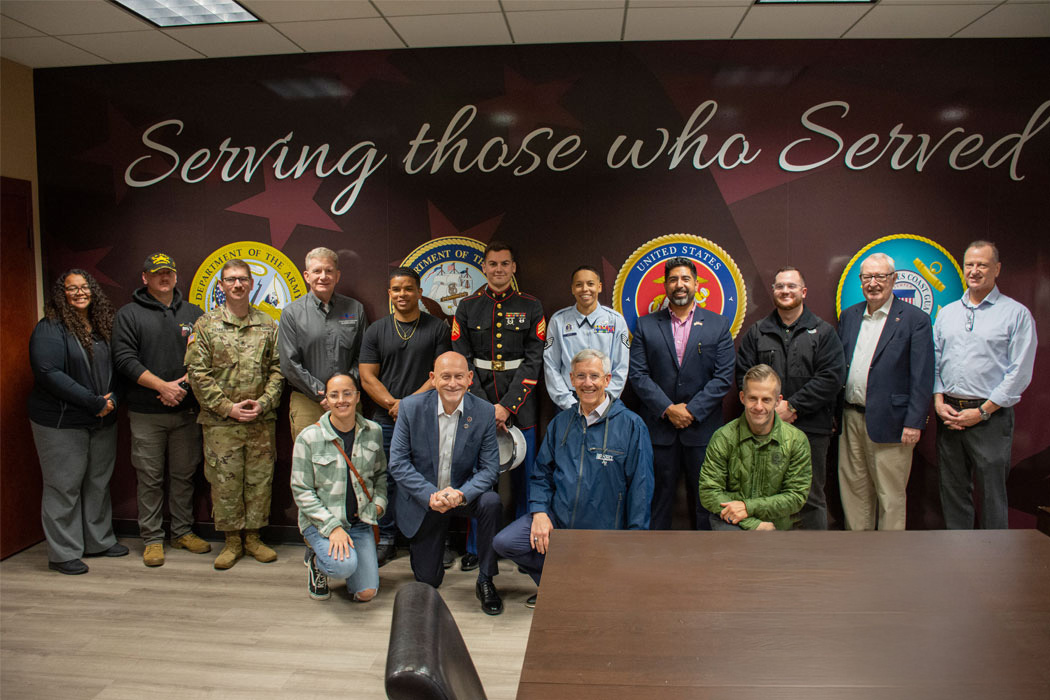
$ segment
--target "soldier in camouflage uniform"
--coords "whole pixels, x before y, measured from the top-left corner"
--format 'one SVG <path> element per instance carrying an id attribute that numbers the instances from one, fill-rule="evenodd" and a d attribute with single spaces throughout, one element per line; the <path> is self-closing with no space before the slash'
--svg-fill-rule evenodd
<path id="1" fill-rule="evenodd" d="M 220 271 L 220 282 L 226 303 L 199 318 L 188 341 L 185 360 L 190 384 L 201 407 L 198 421 L 203 427 L 205 474 L 212 488 L 213 513 L 216 529 L 225 533 L 226 544 L 214 563 L 215 569 L 229 569 L 246 551 L 260 562 L 274 561 L 278 555 L 259 539 L 259 529 L 268 523 L 275 452 L 275 432 L 276 412 L 283 386 L 277 341 L 277 326 L 271 318 L 250 305 L 253 282 L 250 270 L 244 261 L 232 258 Z M 242 544 L 241 529 L 246 533 Z"/>

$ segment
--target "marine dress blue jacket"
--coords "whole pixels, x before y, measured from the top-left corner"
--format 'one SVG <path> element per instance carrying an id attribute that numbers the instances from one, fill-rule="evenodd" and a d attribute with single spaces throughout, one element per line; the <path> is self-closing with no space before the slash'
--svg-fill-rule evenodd
<path id="1" fill-rule="evenodd" d="M 560 411 L 549 424 L 530 479 L 529 496 L 529 513 L 546 512 L 556 528 L 581 529 L 649 529 L 654 480 L 653 469 L 653 453 L 649 433 L 644 421 L 617 399 L 612 399 L 605 415 L 589 427 L 577 407 Z"/>

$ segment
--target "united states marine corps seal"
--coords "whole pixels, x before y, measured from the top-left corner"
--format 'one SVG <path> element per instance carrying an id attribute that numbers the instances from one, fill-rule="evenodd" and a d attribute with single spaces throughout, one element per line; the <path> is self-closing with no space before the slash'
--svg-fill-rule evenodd
<path id="1" fill-rule="evenodd" d="M 852 257 L 840 277 L 836 297 L 836 313 L 841 317 L 842 310 L 864 300 L 862 288 L 857 278 L 862 261 L 873 253 L 883 253 L 894 259 L 897 275 L 893 292 L 899 298 L 920 308 L 934 319 L 941 307 L 960 298 L 965 288 L 965 281 L 959 265 L 947 250 L 933 240 L 912 234 L 896 234 L 877 239 L 865 246 Z"/>
<path id="2" fill-rule="evenodd" d="M 746 308 L 746 288 L 740 271 L 734 260 L 722 248 L 706 238 L 682 233 L 655 238 L 642 245 L 629 256 L 619 271 L 614 285 L 613 300 L 614 308 L 623 315 L 632 334 L 640 317 L 667 307 L 669 303 L 664 292 L 664 262 L 671 257 L 684 257 L 693 261 L 697 269 L 696 304 L 731 319 L 731 333 L 735 337 L 741 328 Z"/>
<path id="3" fill-rule="evenodd" d="M 281 310 L 292 301 L 306 293 L 306 285 L 301 273 L 288 257 L 274 247 L 254 241 L 243 241 L 227 245 L 212 252 L 206 257 L 194 275 L 188 299 L 206 312 L 225 303 L 225 297 L 219 282 L 219 273 L 226 261 L 233 259 L 242 259 L 248 264 L 254 282 L 249 302 L 279 323 Z"/>
<path id="4" fill-rule="evenodd" d="M 485 244 L 475 239 L 464 237 L 444 237 L 431 240 L 415 249 L 402 260 L 401 266 L 413 269 L 420 276 L 425 310 L 435 316 L 448 320 L 454 317 L 459 302 L 486 283 L 483 267 Z M 512 279 L 512 289 L 517 289 L 517 281 Z"/>

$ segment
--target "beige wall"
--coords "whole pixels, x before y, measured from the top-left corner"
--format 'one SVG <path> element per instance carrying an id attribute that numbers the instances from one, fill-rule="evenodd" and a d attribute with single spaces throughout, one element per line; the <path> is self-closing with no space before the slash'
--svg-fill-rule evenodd
<path id="1" fill-rule="evenodd" d="M 42 302 L 39 209 L 33 80 L 32 69 L 0 57 L 0 176 L 31 181 L 33 194 L 33 218 L 36 266 L 38 313 L 42 313 Z"/>

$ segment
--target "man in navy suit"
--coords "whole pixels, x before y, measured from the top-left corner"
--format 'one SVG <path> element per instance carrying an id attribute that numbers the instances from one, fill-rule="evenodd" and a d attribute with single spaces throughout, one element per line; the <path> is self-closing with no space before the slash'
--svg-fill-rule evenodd
<path id="1" fill-rule="evenodd" d="M 502 612 L 503 605 L 492 579 L 498 572 L 497 558 L 491 545 L 500 523 L 501 501 L 493 489 L 499 474 L 499 456 L 493 405 L 467 392 L 473 378 L 464 355 L 450 351 L 439 356 L 429 377 L 436 389 L 402 399 L 391 443 L 389 471 L 397 482 L 397 525 L 410 542 L 410 560 L 415 579 L 437 587 L 443 581 L 443 553 L 451 515 L 477 518 L 480 564 L 476 593 L 484 612 L 493 616 Z"/>
<path id="2" fill-rule="evenodd" d="M 874 253 L 861 262 L 860 275 L 865 300 L 843 311 L 838 329 L 848 363 L 839 451 L 839 479 L 846 529 L 856 530 L 904 530 L 906 522 L 906 487 L 910 473 L 913 450 L 926 423 L 934 382 L 934 352 L 931 320 L 926 312 L 894 296 L 893 291 L 897 276 L 893 259 L 883 253 Z"/>
<path id="3" fill-rule="evenodd" d="M 722 401 L 732 382 L 735 354 L 728 318 L 696 306 L 697 277 L 695 264 L 689 258 L 677 257 L 665 261 L 664 285 L 669 306 L 638 319 L 630 351 L 629 380 L 641 402 L 640 413 L 648 427 L 653 445 L 655 481 L 650 529 L 670 529 L 672 508 L 680 472 L 684 470 L 691 524 L 698 529 L 710 529 L 708 514 L 698 500 L 699 473 L 710 437 L 722 423 Z"/>

